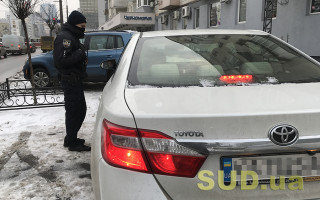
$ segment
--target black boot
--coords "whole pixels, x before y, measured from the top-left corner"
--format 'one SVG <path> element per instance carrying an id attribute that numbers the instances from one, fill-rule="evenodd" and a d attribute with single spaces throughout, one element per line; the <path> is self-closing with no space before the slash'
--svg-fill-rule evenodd
<path id="1" fill-rule="evenodd" d="M 83 139 L 77 138 L 77 139 L 76 143 L 79 144 L 84 144 L 85 142 L 85 140 Z M 67 142 L 65 138 L 64 143 L 63 147 L 64 146 L 65 147 L 69 147 L 70 146 L 70 142 Z"/>
<path id="2" fill-rule="evenodd" d="M 83 144 L 78 142 L 79 143 L 77 143 L 74 145 L 69 146 L 68 149 L 70 151 L 76 151 L 80 152 L 85 151 L 91 151 L 91 147 L 89 146 L 87 146 Z"/>

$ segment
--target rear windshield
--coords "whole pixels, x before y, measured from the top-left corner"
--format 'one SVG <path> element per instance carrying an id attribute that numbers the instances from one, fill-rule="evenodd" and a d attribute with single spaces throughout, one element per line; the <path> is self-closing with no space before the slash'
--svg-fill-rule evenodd
<path id="1" fill-rule="evenodd" d="M 159 87 L 171 87 L 194 86 L 211 87 L 229 85 L 245 85 L 268 84 L 293 83 L 299 83 L 320 82 L 320 66 L 312 62 L 290 47 L 270 36 L 252 35 L 194 35 L 192 36 L 178 36 L 145 38 L 141 38 L 138 43 L 130 70 L 128 80 L 130 86 L 143 85 L 147 85 Z"/>

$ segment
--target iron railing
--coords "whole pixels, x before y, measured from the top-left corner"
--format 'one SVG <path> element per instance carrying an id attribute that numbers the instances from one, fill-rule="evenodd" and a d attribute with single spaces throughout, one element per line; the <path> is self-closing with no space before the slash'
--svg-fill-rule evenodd
<path id="1" fill-rule="evenodd" d="M 43 88 L 38 88 L 32 89 L 30 81 L 26 80 L 12 80 L 6 79 L 6 82 L 0 84 L 0 111 L 7 110 L 11 110 L 32 108 L 51 107 L 60 106 L 64 106 L 64 101 L 63 92 L 61 88 L 56 86 Z"/>

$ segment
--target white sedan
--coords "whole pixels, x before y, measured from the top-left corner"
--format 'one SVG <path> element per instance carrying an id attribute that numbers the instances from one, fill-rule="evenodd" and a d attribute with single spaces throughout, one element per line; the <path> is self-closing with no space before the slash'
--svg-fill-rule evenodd
<path id="1" fill-rule="evenodd" d="M 106 85 L 102 95 L 93 135 L 91 166 L 95 199 L 122 200 L 164 200 L 259 199 L 314 199 L 320 197 L 320 64 L 302 52 L 273 36 L 260 31 L 220 30 L 181 30 L 179 31 L 167 31 L 136 33 L 122 55 L 114 74 Z M 108 68 L 109 62 L 101 65 Z"/>

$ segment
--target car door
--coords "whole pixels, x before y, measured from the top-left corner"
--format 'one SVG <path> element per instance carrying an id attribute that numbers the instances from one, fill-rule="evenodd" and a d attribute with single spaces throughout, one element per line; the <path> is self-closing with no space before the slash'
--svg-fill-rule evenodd
<path id="1" fill-rule="evenodd" d="M 92 35 L 88 38 L 89 42 L 85 44 L 87 44 L 88 52 L 88 58 L 87 73 L 88 75 L 87 80 L 90 81 L 106 81 L 106 70 L 102 69 L 100 66 L 101 62 L 105 61 L 106 60 L 117 60 L 117 53 L 116 42 L 115 36 L 111 35 Z"/>

